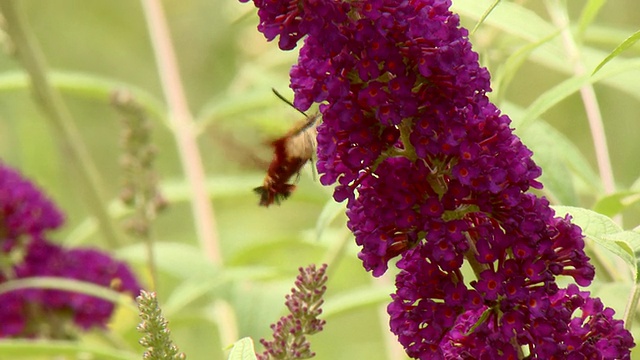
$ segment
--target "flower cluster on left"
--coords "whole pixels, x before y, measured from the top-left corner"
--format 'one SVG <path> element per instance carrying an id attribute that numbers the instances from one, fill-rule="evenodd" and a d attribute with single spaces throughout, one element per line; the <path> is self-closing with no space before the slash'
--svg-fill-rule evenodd
<path id="1" fill-rule="evenodd" d="M 14 170 L 0 163 L 0 285 L 15 280 L 37 277 L 57 277 L 88 282 L 135 296 L 140 292 L 140 286 L 135 276 L 125 263 L 116 260 L 103 251 L 85 248 L 66 248 L 49 241 L 48 231 L 59 228 L 64 222 L 63 214 L 40 190 Z M 11 337 L 40 337 L 60 339 L 69 338 L 77 329 L 84 330 L 96 327 L 105 327 L 114 309 L 114 305 L 109 301 L 85 294 L 55 289 L 22 288 L 11 291 L 0 292 L 0 338 Z"/>

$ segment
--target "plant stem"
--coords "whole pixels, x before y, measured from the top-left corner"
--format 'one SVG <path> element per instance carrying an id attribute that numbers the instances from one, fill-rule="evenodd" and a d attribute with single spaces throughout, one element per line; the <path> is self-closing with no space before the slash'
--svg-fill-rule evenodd
<path id="1" fill-rule="evenodd" d="M 586 83 L 580 90 L 586 113 L 591 131 L 600 177 L 601 177 L 605 194 L 611 194 L 615 192 L 615 184 L 602 117 L 594 89 L 592 83 Z M 563 7 L 558 0 L 547 0 L 547 5 L 552 21 L 561 31 L 564 46 L 570 61 L 572 63 L 575 76 L 583 76 L 586 72 L 585 66 L 580 57 L 580 53 L 574 38 L 573 37 L 568 22 L 568 17 L 565 10 L 566 6 Z"/>
<path id="2" fill-rule="evenodd" d="M 214 213 L 206 187 L 206 177 L 200 152 L 198 148 L 196 127 L 193 121 L 193 117 L 189 109 L 180 77 L 176 58 L 163 9 L 159 0 L 141 0 L 145 14 L 163 89 L 169 108 L 169 116 L 182 164 L 191 189 L 191 203 L 196 225 L 197 233 L 201 246 L 210 260 L 216 264 L 222 264 L 222 259 L 219 248 Z"/>
<path id="3" fill-rule="evenodd" d="M 329 265 L 328 266 L 326 273 L 329 278 L 331 278 L 341 260 L 343 259 L 348 246 L 353 239 L 352 233 L 346 230 L 346 225 L 345 227 L 345 233 L 339 240 L 334 242 L 329 248 L 324 255 L 322 260 L 320 263 Z"/>
<path id="4" fill-rule="evenodd" d="M 147 264 L 151 277 L 151 289 L 156 292 L 158 281 L 158 274 L 154 250 L 155 248 L 152 224 L 158 213 L 164 208 L 165 202 L 158 190 L 156 173 L 153 166 L 156 156 L 156 148 L 151 141 L 151 123 L 145 110 L 133 97 L 128 91 L 115 91 L 112 96 L 112 104 L 116 110 L 120 112 L 122 117 L 121 144 L 121 171 L 124 175 L 120 198 L 126 206 L 132 209 L 133 213 L 126 222 L 125 228 L 128 232 L 144 241 L 147 251 Z"/>
<path id="5" fill-rule="evenodd" d="M 117 247 L 119 238 L 114 225 L 106 210 L 102 187 L 97 169 L 89 154 L 75 123 L 58 90 L 52 86 L 49 78 L 45 61 L 34 35 L 30 33 L 25 17 L 19 6 L 19 1 L 4 1 L 0 1 L 0 6 L 6 25 L 6 31 L 13 43 L 18 58 L 29 75 L 34 97 L 56 130 L 66 153 L 71 156 L 71 163 L 77 167 L 79 174 L 78 181 L 81 183 L 77 186 L 84 190 L 84 198 L 90 210 L 97 219 L 103 235 L 110 246 Z"/>
<path id="6" fill-rule="evenodd" d="M 580 88 L 580 93 L 583 101 L 591 132 L 600 176 L 604 191 L 604 195 L 615 193 L 615 184 L 602 117 L 595 92 L 592 83 L 589 82 Z M 553 22 L 560 31 L 563 43 L 576 77 L 584 76 L 587 72 L 581 59 L 579 50 L 570 29 L 566 3 L 562 0 L 546 0 L 546 6 Z M 596 260 L 603 265 L 608 262 L 599 251 L 595 250 L 593 254 L 600 259 Z M 609 273 L 606 277 L 613 278 L 619 277 L 612 268 L 602 268 Z M 621 223 L 621 215 L 614 218 L 617 223 Z M 621 264 L 620 259 L 617 263 Z"/>
<path id="7" fill-rule="evenodd" d="M 638 303 L 640 299 L 640 286 L 636 283 L 634 283 L 630 297 L 626 307 L 623 319 L 625 325 L 625 329 L 630 330 L 632 326 L 632 324 L 637 312 Z"/>

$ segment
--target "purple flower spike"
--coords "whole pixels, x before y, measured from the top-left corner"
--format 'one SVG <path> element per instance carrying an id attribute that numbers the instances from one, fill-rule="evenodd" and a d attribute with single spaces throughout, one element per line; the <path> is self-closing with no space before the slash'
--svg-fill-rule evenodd
<path id="1" fill-rule="evenodd" d="M 527 353 L 531 359 L 627 358 L 634 341 L 609 309 L 598 314 L 602 304 L 573 286 L 559 290 L 555 277 L 568 276 L 581 286 L 590 285 L 595 271 L 584 251 L 583 232 L 566 217 L 556 217 L 547 200 L 528 192 L 543 187 L 537 179 L 542 172 L 532 159 L 532 153 L 510 129 L 511 120 L 489 101 L 490 75 L 481 65 L 457 16 L 450 11 L 450 0 L 388 0 L 360 1 L 314 0 L 286 1 L 254 0 L 261 18 L 259 29 L 270 41 L 279 35 L 279 46 L 286 51 L 304 38 L 297 64 L 291 68 L 291 86 L 295 94 L 295 105 L 305 111 L 313 102 L 319 103 L 324 122 L 318 128 L 318 171 L 323 185 L 335 185 L 334 199 L 347 202 L 348 225 L 361 249 L 359 256 L 365 268 L 378 277 L 386 272 L 390 260 L 399 256 L 396 292 L 388 309 L 391 327 L 411 357 L 422 359 L 523 359 Z M 460 269 L 467 260 L 478 279 L 466 282 Z"/>
<path id="2" fill-rule="evenodd" d="M 139 293 L 140 287 L 134 275 L 126 264 L 116 260 L 106 253 L 91 249 L 66 249 L 47 241 L 46 231 L 59 227 L 63 222 L 63 217 L 59 210 L 31 183 L 13 170 L 0 164 L 0 245 L 2 245 L 0 256 L 13 262 L 0 269 L 0 283 L 34 277 L 56 277 L 83 281 L 106 287 L 135 296 Z M 41 337 L 63 339 L 69 337 L 68 324 L 73 323 L 78 327 L 85 330 L 93 327 L 105 327 L 113 312 L 115 306 L 112 302 L 85 294 L 53 289 L 27 288 L 0 294 L 0 337 Z"/>
<path id="3" fill-rule="evenodd" d="M 57 316 L 71 316 L 71 320 L 80 328 L 105 327 L 115 307 L 112 302 L 89 295 L 62 290 L 36 289 L 18 290 L 0 295 L 0 303 L 8 305 L 5 311 L 0 311 L 0 336 L 15 336 L 24 337 L 38 336 L 36 323 L 51 320 Z M 32 277 L 56 277 L 84 281 L 110 288 L 134 296 L 138 295 L 140 286 L 129 268 L 123 263 L 113 259 L 107 254 L 98 250 L 77 248 L 69 250 L 42 240 L 33 242 L 26 248 L 26 255 L 22 262 L 14 267 L 14 279 L 24 279 Z M 34 309 L 42 315 L 34 317 Z M 64 336 L 61 332 L 53 335 L 53 337 Z M 63 332 L 62 328 L 54 331 Z"/>
<path id="4" fill-rule="evenodd" d="M 0 163 L 0 246 L 3 252 L 9 251 L 21 236 L 28 236 L 32 238 L 39 238 L 48 230 L 56 229 L 61 226 L 64 220 L 63 215 L 53 203 L 48 199 L 30 182 L 24 179 L 14 170 Z"/>

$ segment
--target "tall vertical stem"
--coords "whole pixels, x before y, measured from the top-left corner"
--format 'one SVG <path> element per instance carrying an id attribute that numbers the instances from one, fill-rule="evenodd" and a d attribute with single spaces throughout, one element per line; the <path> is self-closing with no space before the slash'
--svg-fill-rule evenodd
<path id="1" fill-rule="evenodd" d="M 580 90 L 590 128 L 596 156 L 600 177 L 601 177 L 605 194 L 612 194 L 615 190 L 615 184 L 602 117 L 594 89 L 592 83 L 586 83 Z M 569 27 L 567 14 L 563 9 L 567 8 L 559 3 L 558 0 L 548 0 L 547 2 L 551 18 L 554 24 L 562 31 L 561 34 L 565 50 L 573 66 L 573 71 L 576 76 L 581 76 L 585 74 L 586 70 L 584 64 L 581 59 L 579 50 Z"/>
<path id="2" fill-rule="evenodd" d="M 191 189 L 191 203 L 199 241 L 208 258 L 217 264 L 222 264 L 222 258 L 220 253 L 214 212 L 206 187 L 206 177 L 197 141 L 197 133 L 192 114 L 189 109 L 180 76 L 175 53 L 171 40 L 165 15 L 159 0 L 141 0 L 146 18 L 165 97 L 168 103 L 170 113 L 169 117 L 177 143 L 179 153 L 186 177 Z"/>

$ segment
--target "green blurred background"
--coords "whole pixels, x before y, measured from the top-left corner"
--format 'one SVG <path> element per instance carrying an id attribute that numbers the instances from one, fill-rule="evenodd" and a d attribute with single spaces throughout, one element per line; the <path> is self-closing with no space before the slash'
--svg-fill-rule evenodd
<path id="1" fill-rule="evenodd" d="M 163 118 L 154 115 L 154 141 L 160 150 L 156 168 L 170 206 L 158 219 L 154 229 L 162 277 L 157 289 L 161 303 L 171 303 L 167 316 L 177 345 L 192 359 L 223 359 L 225 343 L 216 324 L 226 315 L 234 319 L 238 328 L 225 331 L 240 337 L 251 336 L 256 340 L 271 334 L 268 326 L 283 314 L 284 295 L 292 285 L 298 267 L 333 259 L 327 293 L 328 321 L 325 331 L 311 338 L 318 359 L 389 359 L 387 321 L 381 311 L 392 288 L 393 276 L 373 280 L 362 268 L 339 206 L 331 206 L 331 189 L 322 187 L 307 166 L 292 198 L 278 207 L 260 208 L 251 189 L 260 184 L 271 155 L 267 142 L 285 132 L 301 115 L 271 94 L 272 86 L 289 98 L 288 69 L 295 62 L 296 52 L 279 52 L 275 43 L 267 43 L 255 29 L 258 19 L 253 5 L 229 1 L 182 0 L 163 1 L 190 107 L 202 129 L 199 143 L 205 163 L 225 267 L 220 270 L 207 263 L 198 247 L 186 187 L 173 135 Z M 109 202 L 115 203 L 121 185 L 119 163 L 120 120 L 110 103 L 110 92 L 123 88 L 151 97 L 157 112 L 166 110 L 142 8 L 138 1 L 22 0 L 28 20 L 94 160 L 99 169 Z M 0 158 L 36 181 L 59 205 L 67 215 L 66 227 L 51 236 L 68 245 L 95 246 L 112 251 L 133 264 L 140 275 L 148 281 L 144 252 L 134 238 L 126 238 L 118 249 L 112 249 L 87 224 L 88 212 L 77 184 L 78 174 L 48 121 L 32 100 L 20 66 L 9 53 L 12 45 L 5 42 L 6 51 L 0 55 Z M 471 38 L 483 64 L 495 75 L 506 70 L 505 84 L 494 84 L 495 99 L 518 125 L 519 115 L 546 91 L 571 76 L 569 62 L 557 37 L 532 51 L 515 71 L 506 71 L 509 57 L 524 46 L 549 35 L 549 18 L 543 1 L 517 1 L 521 13 L 492 14 Z M 564 135 L 596 174 L 597 170 L 590 132 L 580 96 L 575 93 L 543 114 L 535 124 L 549 124 L 561 134 L 551 137 L 542 125 L 529 126 L 519 132 L 545 171 L 543 182 L 553 184 L 547 195 L 565 205 L 593 207 L 603 195 L 566 163 L 556 162 L 566 147 L 555 148 L 557 136 Z M 606 130 L 615 177 L 619 190 L 631 189 L 640 174 L 637 155 L 640 151 L 640 66 L 595 85 Z M 640 3 L 635 0 L 608 1 L 584 33 L 583 61 L 589 71 L 629 35 L 640 28 Z M 82 339 L 88 343 L 138 352 L 135 314 L 123 308 L 114 321 L 112 335 L 89 334 Z M 592 289 L 621 315 L 630 286 L 629 282 L 597 283 Z M 473 28 L 490 1 L 453 1 L 466 27 Z M 631 204 L 624 212 L 625 229 L 640 224 L 640 207 Z M 569 12 L 574 27 L 577 23 L 587 1 L 570 1 Z M 639 57 L 640 49 L 637 45 L 622 55 L 628 60 Z M 228 277 L 194 291 L 209 277 L 218 279 L 223 272 Z"/>

